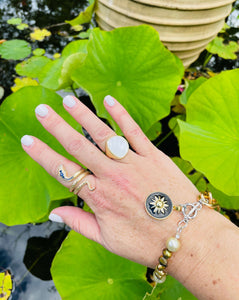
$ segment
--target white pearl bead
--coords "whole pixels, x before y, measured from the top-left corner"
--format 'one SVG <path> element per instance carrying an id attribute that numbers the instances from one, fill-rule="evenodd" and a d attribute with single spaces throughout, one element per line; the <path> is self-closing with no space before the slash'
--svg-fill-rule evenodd
<path id="1" fill-rule="evenodd" d="M 174 237 L 170 237 L 172 238 L 169 238 L 166 244 L 167 245 L 167 249 L 172 252 L 177 252 L 175 251 L 179 250 L 180 247 L 180 243 L 178 239 Z"/>

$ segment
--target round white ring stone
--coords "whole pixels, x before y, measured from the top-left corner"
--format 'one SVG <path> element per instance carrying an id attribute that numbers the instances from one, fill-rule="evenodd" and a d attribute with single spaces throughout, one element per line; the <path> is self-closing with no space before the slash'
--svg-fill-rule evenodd
<path id="1" fill-rule="evenodd" d="M 112 136 L 114 137 L 109 138 L 106 143 L 106 155 L 111 158 L 118 159 L 120 159 L 124 158 L 127 154 L 129 150 L 129 145 L 126 139 L 120 136 Z"/>

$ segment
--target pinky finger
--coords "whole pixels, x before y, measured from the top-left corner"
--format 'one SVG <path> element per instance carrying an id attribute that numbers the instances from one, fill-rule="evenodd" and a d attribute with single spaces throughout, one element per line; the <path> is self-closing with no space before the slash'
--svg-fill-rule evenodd
<path id="1" fill-rule="evenodd" d="M 68 206 L 64 206 L 66 207 L 61 207 L 54 209 L 51 213 L 49 217 L 50 220 L 56 222 L 64 223 L 66 224 L 75 231 L 83 235 L 87 238 L 95 241 L 96 242 L 101 243 L 100 229 L 95 216 L 94 214 L 85 211 L 80 208 Z"/>

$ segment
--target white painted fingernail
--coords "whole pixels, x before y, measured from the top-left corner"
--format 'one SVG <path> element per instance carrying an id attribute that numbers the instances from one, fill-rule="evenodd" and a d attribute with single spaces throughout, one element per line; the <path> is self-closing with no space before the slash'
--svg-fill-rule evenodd
<path id="1" fill-rule="evenodd" d="M 52 212 L 49 216 L 49 220 L 53 221 L 54 222 L 60 223 L 64 223 L 63 219 L 58 215 L 53 213 Z"/>
<path id="2" fill-rule="evenodd" d="M 24 135 L 21 139 L 21 143 L 25 146 L 31 146 L 32 145 L 34 141 L 32 137 L 28 135 Z"/>
<path id="3" fill-rule="evenodd" d="M 41 117 L 45 117 L 48 113 L 48 109 L 47 108 L 44 104 L 42 104 L 38 105 L 35 109 L 35 113 Z"/>
<path id="4" fill-rule="evenodd" d="M 105 101 L 109 106 L 113 107 L 111 106 L 114 106 L 115 102 L 114 98 L 112 96 L 108 95 L 105 97 Z"/>
<path id="5" fill-rule="evenodd" d="M 63 102 L 67 107 L 72 108 L 75 106 L 76 102 L 75 100 L 72 96 L 68 95 L 65 97 L 64 96 Z"/>

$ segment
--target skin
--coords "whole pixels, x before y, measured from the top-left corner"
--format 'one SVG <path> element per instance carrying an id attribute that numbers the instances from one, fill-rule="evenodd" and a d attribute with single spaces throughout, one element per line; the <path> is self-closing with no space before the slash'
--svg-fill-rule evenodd
<path id="1" fill-rule="evenodd" d="M 192 203 L 198 200 L 199 191 L 167 156 L 156 148 L 148 139 L 123 107 L 116 100 L 112 107 L 104 100 L 105 107 L 119 126 L 134 151 L 130 150 L 124 159 L 118 160 L 111 159 L 104 154 L 106 140 L 116 134 L 85 106 L 75 97 L 76 105 L 71 108 L 64 105 L 65 109 L 87 130 L 99 147 L 99 149 L 72 128 L 47 105 L 48 113 L 45 117 L 36 116 L 44 128 L 57 138 L 67 151 L 93 172 L 86 177 L 95 190 L 91 191 L 85 186 L 80 190 L 79 195 L 87 203 L 95 214 L 88 213 L 77 207 L 63 207 L 55 208 L 52 212 L 62 218 L 63 222 L 79 233 L 103 245 L 106 249 L 119 255 L 154 269 L 168 238 L 175 235 L 178 221 L 182 220 L 182 214 L 178 212 L 173 212 L 170 217 L 162 221 L 155 220 L 147 214 L 144 207 L 147 196 L 152 192 L 160 191 L 168 195 L 172 200 L 174 205 L 186 203 Z M 175 252 L 169 262 L 168 273 L 177 279 L 199 299 L 210 300 L 214 299 L 233 300 L 239 299 L 239 258 L 237 254 L 239 247 L 239 233 L 238 228 L 222 215 L 207 207 L 204 207 L 183 231 L 180 239 L 181 247 L 179 251 Z M 64 181 L 57 175 L 58 166 L 63 164 L 70 176 L 81 169 L 79 165 L 67 159 L 54 151 L 36 137 L 32 137 L 34 141 L 32 145 L 28 146 L 23 145 L 23 149 L 49 173 L 65 186 L 69 188 L 71 184 Z"/>

